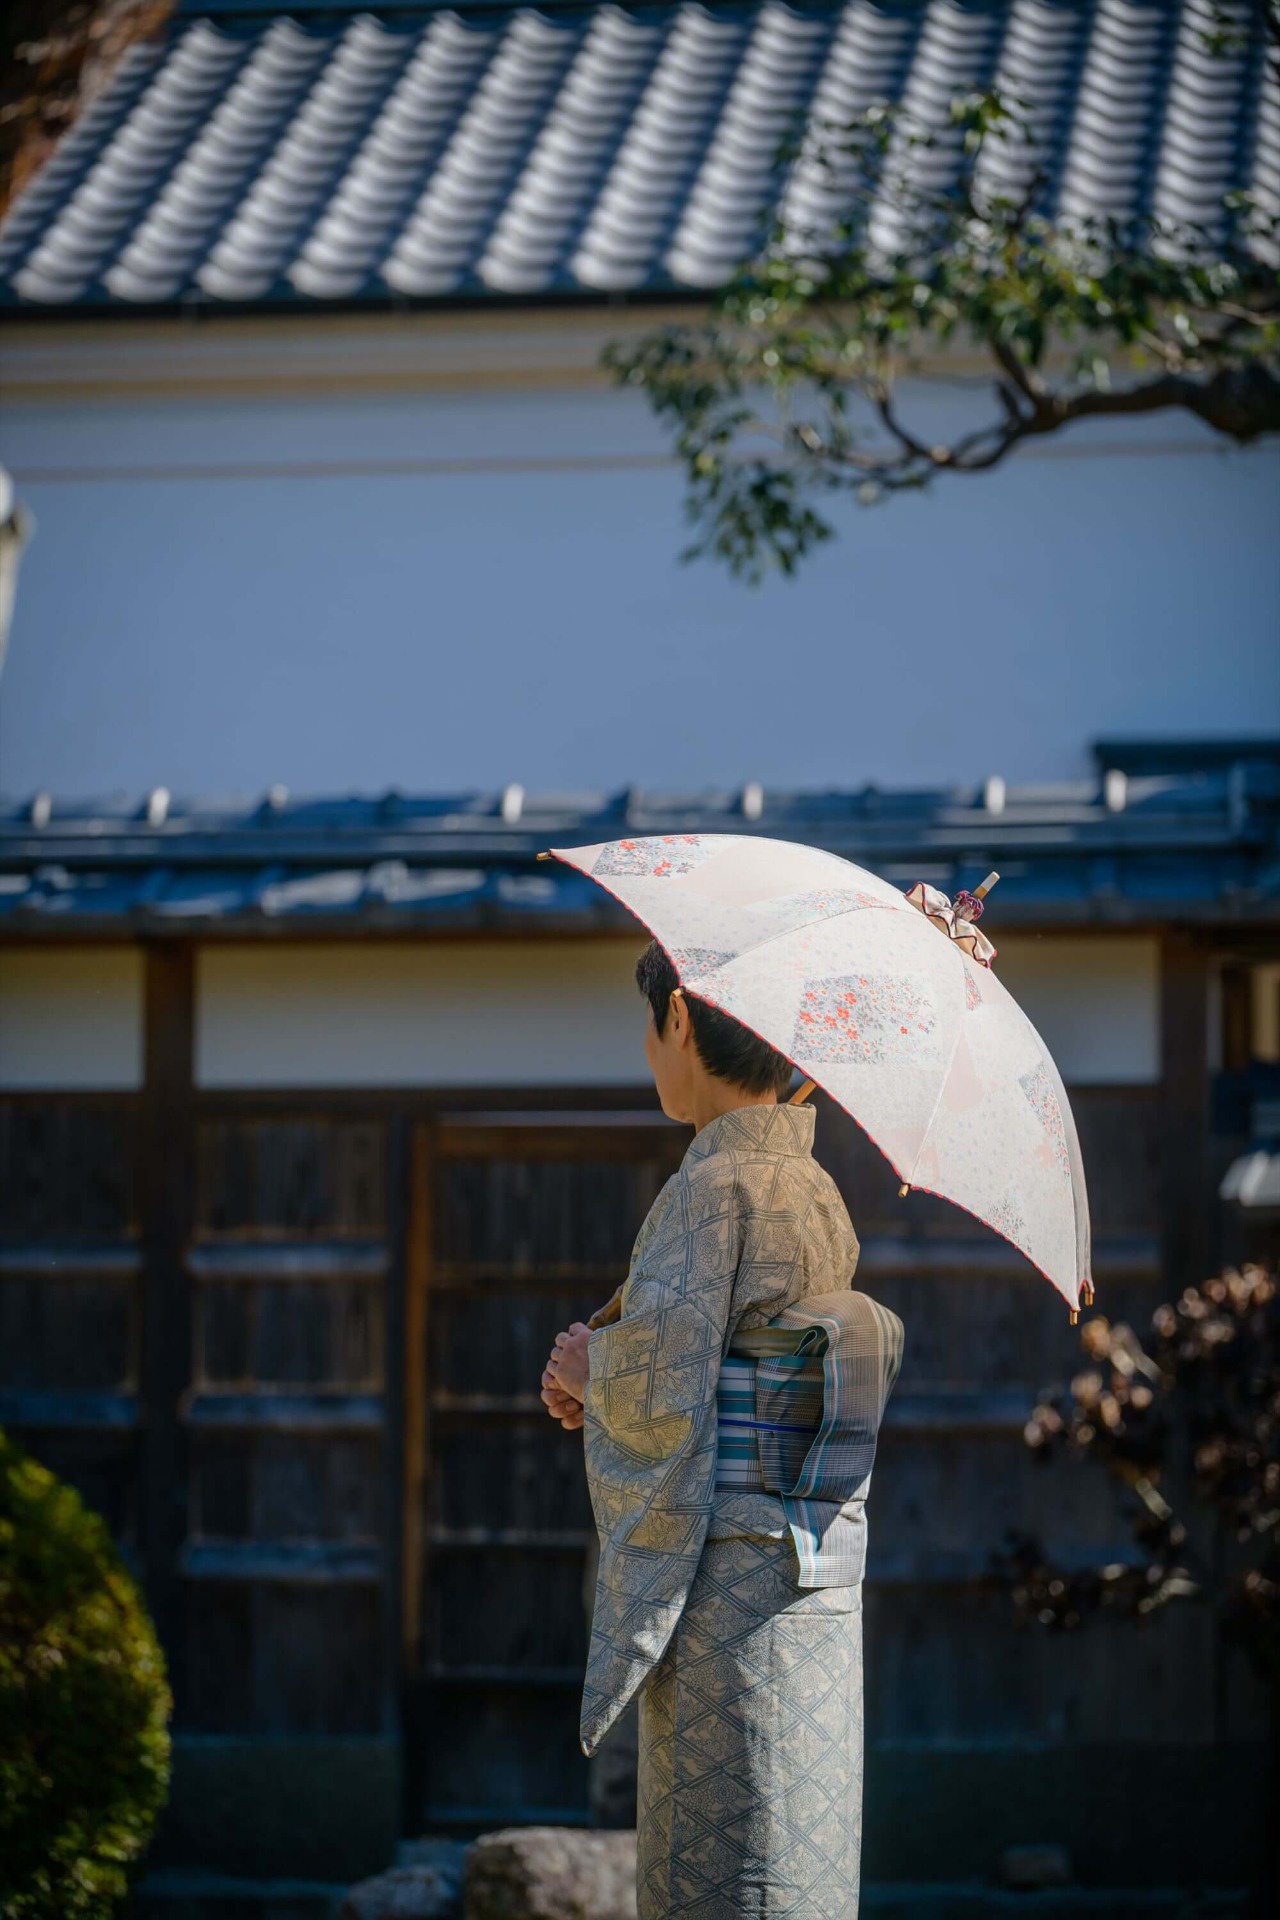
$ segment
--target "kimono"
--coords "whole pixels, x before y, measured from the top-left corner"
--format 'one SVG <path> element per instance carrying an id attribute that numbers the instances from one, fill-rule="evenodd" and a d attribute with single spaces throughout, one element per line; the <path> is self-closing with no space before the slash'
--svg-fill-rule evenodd
<path id="1" fill-rule="evenodd" d="M 862 1764 L 861 1582 L 866 1550 L 865 1505 L 879 1424 L 901 1360 L 902 1324 L 851 1286 L 859 1247 L 839 1193 L 811 1156 L 814 1116 L 808 1107 L 750 1106 L 726 1112 L 699 1132 L 640 1230 L 617 1321 L 591 1333 L 584 1433 L 586 1466 L 601 1548 L 581 1725 L 583 1751 L 592 1755 L 633 1696 L 639 1694 L 638 1920 L 756 1920 L 786 1914 L 809 1920 L 855 1920 L 858 1906 Z M 752 1331 L 771 1325 L 794 1329 L 822 1369 L 812 1440 L 796 1449 L 793 1423 L 779 1418 L 795 1401 L 787 1360 L 760 1340 L 754 1391 L 762 1473 L 748 1486 L 736 1470 L 717 1475 L 721 1366 L 733 1342 L 752 1350 Z"/>

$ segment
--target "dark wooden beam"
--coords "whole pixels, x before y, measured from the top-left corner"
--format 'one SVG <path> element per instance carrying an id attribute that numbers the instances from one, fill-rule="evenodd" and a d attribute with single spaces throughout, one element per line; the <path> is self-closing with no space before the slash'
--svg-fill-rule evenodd
<path id="1" fill-rule="evenodd" d="M 1212 976 L 1210 950 L 1191 933 L 1173 930 L 1162 941 L 1161 990 L 1162 1122 L 1160 1132 L 1161 1167 L 1162 1255 L 1166 1283 L 1172 1295 L 1205 1278 L 1217 1247 L 1214 1220 L 1216 1201 L 1209 1183 L 1209 999 Z"/>
<path id="2" fill-rule="evenodd" d="M 194 1212 L 195 1120 L 194 1079 L 194 955 L 190 945 L 166 941 L 146 945 L 144 983 L 144 1091 L 141 1136 L 141 1210 L 145 1267 L 141 1393 L 145 1422 L 142 1470 L 141 1547 L 149 1600 L 171 1669 L 180 1685 L 183 1641 L 181 1557 L 188 1531 L 188 1460 L 182 1401 L 191 1379 L 191 1297 L 185 1262 Z"/>
<path id="3" fill-rule="evenodd" d="M 408 1216 L 411 1206 L 412 1123 L 401 1115 L 387 1121 L 387 1150 L 385 1158 L 387 1255 L 383 1281 L 383 1321 L 382 1390 L 383 1424 L 381 1467 L 384 1491 L 379 1564 L 382 1617 L 381 1655 L 382 1667 L 381 1711 L 383 1732 L 393 1737 L 400 1735 L 402 1712 L 402 1676 L 400 1652 L 405 1634 L 403 1605 L 405 1538 L 402 1519 L 406 1504 L 406 1455 L 405 1451 L 407 1366 Z"/>
<path id="4" fill-rule="evenodd" d="M 1222 1029 L 1221 1064 L 1224 1071 L 1230 1073 L 1242 1072 L 1249 1067 L 1254 1052 L 1252 975 L 1249 966 L 1238 962 L 1224 966 L 1221 975 L 1222 1009 Z"/>
<path id="5" fill-rule="evenodd" d="M 428 1437 L 427 1324 L 431 1260 L 431 1193 L 433 1170 L 433 1124 L 428 1117 L 413 1121 L 409 1140 L 407 1201 L 405 1211 L 404 1274 L 403 1402 L 401 1660 L 405 1681 L 414 1678 L 421 1660 L 427 1517 Z"/>

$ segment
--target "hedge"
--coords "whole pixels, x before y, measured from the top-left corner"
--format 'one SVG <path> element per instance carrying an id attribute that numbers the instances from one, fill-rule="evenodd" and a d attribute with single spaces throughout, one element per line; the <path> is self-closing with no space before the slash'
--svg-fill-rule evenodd
<path id="1" fill-rule="evenodd" d="M 130 1869 L 143 1853 L 167 1793 L 170 1753 L 168 1726 L 171 1704 L 162 1654 L 146 1609 L 102 1522 L 74 1493 L 0 1432 L 0 1910 L 7 1920 L 108 1920 L 127 1890 Z"/>

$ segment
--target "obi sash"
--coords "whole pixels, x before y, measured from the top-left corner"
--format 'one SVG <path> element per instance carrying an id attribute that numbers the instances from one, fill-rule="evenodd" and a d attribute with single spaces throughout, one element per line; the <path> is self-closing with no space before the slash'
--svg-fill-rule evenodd
<path id="1" fill-rule="evenodd" d="M 819 1327 L 797 1329 L 770 1326 L 738 1332 L 721 1367 L 717 1398 L 717 1455 L 716 1488 L 784 1493 L 796 1483 L 821 1423 L 824 1397 L 824 1375 L 821 1356 L 827 1346 L 827 1334 Z M 757 1417 L 757 1363 L 762 1358 L 776 1362 L 776 1387 L 768 1421 Z"/>
<path id="2" fill-rule="evenodd" d="M 751 1491 L 779 1497 L 797 1550 L 800 1586 L 852 1585 L 862 1578 L 866 1554 L 865 1506 L 881 1420 L 902 1360 L 902 1325 L 893 1314 L 865 1295 L 846 1292 L 807 1298 L 768 1326 L 736 1331 L 723 1358 L 717 1400 L 717 1491 Z"/>

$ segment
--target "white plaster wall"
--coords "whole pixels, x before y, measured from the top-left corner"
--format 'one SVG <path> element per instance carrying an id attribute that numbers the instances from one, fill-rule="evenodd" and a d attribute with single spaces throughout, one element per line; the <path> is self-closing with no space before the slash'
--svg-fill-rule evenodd
<path id="1" fill-rule="evenodd" d="M 1160 997 L 1158 940 L 1145 936 L 1089 937 L 1002 937 L 995 932 L 998 949 L 996 970 L 1045 1040 L 1066 1082 L 1076 1084 L 1142 1084 L 1160 1079 Z"/>
<path id="2" fill-rule="evenodd" d="M 335 945 L 205 948 L 198 961 L 197 1078 L 206 1087 L 619 1085 L 644 1083 L 643 1009 L 632 980 L 637 941 L 476 942 L 384 946 L 354 942 Z M 1153 938 L 1002 940 L 998 970 L 1045 1038 L 1069 1083 L 1139 1083 L 1158 1079 L 1158 947 Z"/>
<path id="3" fill-rule="evenodd" d="M 126 946 L 107 946 L 70 949 L 11 948 L 0 952 L 0 1086 L 7 1090 L 131 1090 L 141 1084 L 143 1068 L 143 974 L 141 954 Z"/>
<path id="4" fill-rule="evenodd" d="M 1278 449 L 1230 450 L 1181 415 L 1091 425 L 1027 449 L 1002 469 L 868 512 L 835 507 L 840 534 L 790 581 L 749 590 L 711 563 L 682 567 L 681 481 L 666 441 L 635 395 L 532 383 L 362 393 L 342 383 L 360 343 L 348 335 L 325 391 L 295 391 L 283 372 L 252 394 L 201 392 L 226 345 L 224 328 L 201 327 L 170 390 L 132 398 L 123 378 L 82 399 L 68 373 L 64 396 L 5 371 L 5 459 L 35 517 L 0 695 L 0 769 L 8 792 L 239 792 L 458 791 L 521 782 L 531 790 L 621 787 L 929 785 L 987 777 L 1038 782 L 1085 774 L 1097 735 L 1255 733 L 1280 730 Z M 915 426 L 940 438 L 969 417 L 973 402 L 930 384 L 904 396 Z M 451 364 L 428 332 L 421 352 L 443 382 Z"/>
<path id="5" fill-rule="evenodd" d="M 470 1086 L 640 1083 L 645 1077 L 642 1004 L 632 974 L 643 940 L 630 941 L 476 942 L 383 946 L 367 943 L 203 949 L 198 957 L 196 1073 L 203 1086 Z"/>

